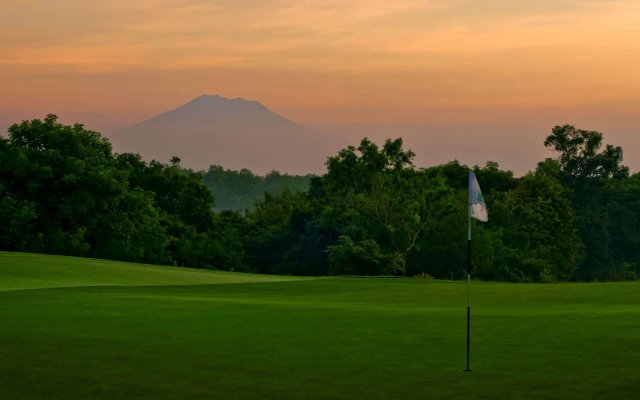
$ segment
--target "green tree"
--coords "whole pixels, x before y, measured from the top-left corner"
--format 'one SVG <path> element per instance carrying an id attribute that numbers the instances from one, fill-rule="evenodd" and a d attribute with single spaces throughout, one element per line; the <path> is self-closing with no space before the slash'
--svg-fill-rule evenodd
<path id="1" fill-rule="evenodd" d="M 627 179 L 611 181 L 608 186 L 607 209 L 607 230 L 610 236 L 609 250 L 613 261 L 612 269 L 607 272 L 607 279 L 622 280 L 637 279 L 640 274 L 640 173 L 636 173 Z"/>
<path id="2" fill-rule="evenodd" d="M 108 141 L 95 132 L 87 130 L 80 124 L 69 126 L 58 123 L 56 115 L 49 115 L 43 120 L 24 121 L 9 128 L 9 145 L 26 160 L 13 174 L 6 189 L 25 202 L 36 205 L 33 210 L 36 215 L 35 230 L 42 234 L 42 249 L 47 252 L 77 255 L 91 255 L 104 227 L 103 223 L 110 219 L 99 217 L 121 212 L 124 205 L 123 198 L 126 192 L 126 176 L 116 168 Z"/>
<path id="3" fill-rule="evenodd" d="M 570 125 L 554 126 L 551 134 L 544 141 L 545 146 L 556 152 L 562 176 L 567 183 L 573 186 L 583 183 L 587 180 L 605 180 L 609 178 L 623 178 L 628 176 L 629 169 L 621 164 L 623 157 L 623 152 L 621 147 L 607 144 L 601 152 L 603 134 L 597 132 L 578 129 Z"/>
<path id="4" fill-rule="evenodd" d="M 256 175 L 244 168 L 238 171 L 230 170 L 225 170 L 222 166 L 212 165 L 203 176 L 203 181 L 216 197 L 216 211 L 229 210 L 240 211 L 253 210 L 256 203 L 262 200 L 265 192 L 274 195 L 278 195 L 287 190 L 293 193 L 302 193 L 308 190 L 312 175 L 300 176 L 294 176 L 273 171 L 264 176 Z"/>
<path id="5" fill-rule="evenodd" d="M 253 270 L 264 273 L 291 274 L 298 274 L 302 275 L 313 274 L 305 265 L 301 257 L 301 241 L 304 236 L 310 210 L 310 203 L 306 194 L 302 193 L 292 193 L 286 190 L 279 195 L 273 195 L 265 193 L 263 201 L 256 204 L 255 210 L 246 214 L 250 225 L 246 235 L 245 247 L 247 261 Z"/>
<path id="6" fill-rule="evenodd" d="M 608 203 L 612 197 L 611 182 L 628 179 L 629 169 L 622 165 L 623 152 L 620 146 L 607 145 L 602 149 L 602 134 L 598 132 L 581 130 L 569 125 L 553 127 L 552 134 L 545 139 L 545 146 L 556 152 L 556 161 L 559 167 L 559 175 L 565 185 L 569 189 L 580 235 L 585 246 L 585 258 L 579 266 L 578 274 L 581 279 L 607 279 L 615 272 L 617 263 L 612 253 L 613 233 Z M 547 162 L 547 167 L 552 165 Z"/>
<path id="7" fill-rule="evenodd" d="M 358 147 L 349 146 L 327 160 L 327 173 L 322 179 L 322 192 L 326 195 L 321 218 L 334 230 L 337 241 L 330 246 L 330 264 L 349 258 L 349 263 L 371 273 L 407 274 L 407 257 L 415 248 L 419 238 L 430 218 L 430 198 L 439 190 L 422 172 L 414 169 L 412 162 L 414 155 L 412 151 L 403 151 L 401 139 L 387 140 L 381 149 L 365 137 Z M 381 257 L 365 257 L 362 249 L 379 250 Z M 331 270 L 338 270 L 333 264 Z M 355 258 L 362 256 L 360 262 Z"/>
<path id="8" fill-rule="evenodd" d="M 180 266 L 203 267 L 213 266 L 222 260 L 213 249 L 221 250 L 222 248 L 217 242 L 218 238 L 212 233 L 216 231 L 214 211 L 215 197 L 202 182 L 202 174 L 181 167 L 176 157 L 170 166 L 153 160 L 147 164 L 136 154 L 120 154 L 117 158 L 119 167 L 127 173 L 130 190 L 139 190 L 152 194 L 153 205 L 158 211 L 160 227 L 156 230 L 166 232 L 165 245 L 166 258 L 169 263 Z"/>
<path id="9" fill-rule="evenodd" d="M 538 280 L 550 278 L 566 280 L 571 278 L 583 256 L 583 245 L 578 233 L 571 203 L 567 193 L 563 186 L 554 178 L 543 175 L 530 173 L 521 179 L 515 189 L 500 196 L 493 202 L 492 221 L 503 230 L 503 239 L 505 244 L 516 251 L 517 258 L 509 260 L 512 264 L 510 268 L 515 269 L 513 276 L 528 280 Z"/>
<path id="10" fill-rule="evenodd" d="M 21 173 L 28 165 L 28 160 L 23 151 L 12 146 L 7 139 L 0 137 L 0 248 L 5 250 L 26 251 L 42 251 L 43 239 L 37 228 L 38 206 L 36 202 L 25 199 L 21 194 L 15 192 L 15 186 L 20 185 Z"/>

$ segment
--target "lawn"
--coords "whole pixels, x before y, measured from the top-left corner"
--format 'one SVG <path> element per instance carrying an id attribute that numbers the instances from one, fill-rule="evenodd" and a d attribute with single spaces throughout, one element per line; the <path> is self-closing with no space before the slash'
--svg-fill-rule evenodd
<path id="1" fill-rule="evenodd" d="M 465 372 L 466 283 L 415 279 L 345 278 L 301 279 L 150 266 L 74 258 L 0 252 L 0 399 L 637 399 L 640 344 L 640 283 L 549 284 L 473 283 L 471 372 Z"/>

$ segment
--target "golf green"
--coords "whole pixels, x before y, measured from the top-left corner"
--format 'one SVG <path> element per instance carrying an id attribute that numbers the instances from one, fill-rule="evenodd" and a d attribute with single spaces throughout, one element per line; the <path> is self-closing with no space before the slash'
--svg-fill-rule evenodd
<path id="1" fill-rule="evenodd" d="M 415 279 L 341 278 L 304 279 L 141 265 L 75 258 L 0 252 L 0 399 L 521 399 L 638 399 L 638 356 L 640 352 L 640 283 L 540 284 L 474 283 L 472 289 L 472 372 L 465 372 L 466 283 Z"/>

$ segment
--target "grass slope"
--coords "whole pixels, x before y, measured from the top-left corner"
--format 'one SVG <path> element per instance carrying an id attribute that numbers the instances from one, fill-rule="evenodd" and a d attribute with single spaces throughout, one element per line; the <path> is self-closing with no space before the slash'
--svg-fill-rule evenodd
<path id="1" fill-rule="evenodd" d="M 462 283 L 414 280 L 337 278 L 313 280 L 145 287 L 96 286 L 0 291 L 0 399 L 205 399 L 490 399 L 636 399 L 640 322 L 640 285 L 634 283 L 541 285 L 474 283 L 472 373 L 463 373 L 465 358 L 466 285 Z M 5 268 L 12 256 L 3 254 L 0 282 L 5 282 Z M 84 265 L 81 259 L 76 267 L 66 266 L 69 278 Z M 40 270 L 34 266 L 30 273 L 36 275 Z M 27 255 L 16 255 L 17 263 Z M 130 268 L 116 263 L 113 268 Z"/>
<path id="2" fill-rule="evenodd" d="M 0 291 L 9 290 L 85 286 L 138 286 L 212 284 L 258 282 L 270 282 L 286 280 L 298 280 L 303 278 L 236 273 L 129 263 L 95 259 L 22 253 L 0 252 Z"/>

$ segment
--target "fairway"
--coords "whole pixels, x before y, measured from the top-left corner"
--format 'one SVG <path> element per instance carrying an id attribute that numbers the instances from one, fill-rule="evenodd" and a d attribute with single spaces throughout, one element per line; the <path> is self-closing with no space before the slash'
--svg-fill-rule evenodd
<path id="1" fill-rule="evenodd" d="M 231 273 L 122 263 L 86 259 L 1 252 L 0 257 L 0 399 L 637 399 L 640 344 L 640 283 L 539 284 L 473 283 L 471 372 L 465 372 L 466 283 L 415 279 L 353 278 L 302 278 Z"/>

